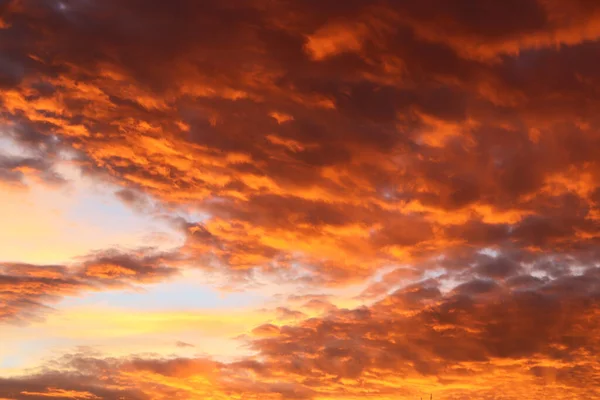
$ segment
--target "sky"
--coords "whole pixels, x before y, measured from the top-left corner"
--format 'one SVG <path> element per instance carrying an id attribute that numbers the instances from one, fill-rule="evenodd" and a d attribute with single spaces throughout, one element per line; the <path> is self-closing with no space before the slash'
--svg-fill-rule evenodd
<path id="1" fill-rule="evenodd" d="M 0 400 L 188 400 L 390 400 L 394 399 L 487 400 L 600 398 L 600 92 L 600 2 L 593 0 L 234 0 L 0 0 Z"/>

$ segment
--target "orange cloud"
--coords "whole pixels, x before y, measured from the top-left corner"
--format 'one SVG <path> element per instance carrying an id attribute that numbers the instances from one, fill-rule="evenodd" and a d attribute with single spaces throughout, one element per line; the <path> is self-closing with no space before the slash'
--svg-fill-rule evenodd
<path id="1" fill-rule="evenodd" d="M 52 388 L 48 388 L 48 392 L 36 392 L 22 391 L 20 394 L 26 397 L 37 397 L 58 398 L 81 399 L 99 399 L 99 397 L 92 394 L 88 392 L 82 392 L 70 390 L 65 390 Z"/>
<path id="2" fill-rule="evenodd" d="M 580 152 L 580 159 L 566 156 L 582 146 L 571 141 L 559 127 L 568 120 L 569 107 L 558 113 L 546 99 L 557 97 L 533 84 L 535 65 L 547 65 L 556 54 L 542 51 L 530 60 L 506 59 L 503 67 L 475 62 L 461 53 L 443 49 L 401 30 L 424 18 L 419 4 L 405 10 L 382 7 L 349 9 L 345 17 L 323 25 L 313 23 L 315 33 L 297 32 L 299 19 L 312 20 L 311 10 L 301 8 L 282 34 L 291 41 L 312 34 L 313 44 L 324 43 L 328 60 L 360 53 L 360 63 L 314 65 L 298 42 L 297 55 L 306 65 L 305 73 L 277 58 L 275 44 L 245 35 L 246 25 L 226 40 L 248 58 L 249 69 L 231 68 L 235 60 L 211 59 L 224 74 L 218 77 L 193 65 L 199 61 L 173 48 L 173 65 L 155 65 L 155 70 L 124 57 L 119 64 L 102 52 L 81 60 L 64 59 L 45 59 L 32 41 L 29 62 L 43 73 L 43 86 L 34 75 L 24 77 L 2 93 L 6 120 L 24 144 L 33 126 L 48 127 L 32 140 L 45 144 L 57 137 L 59 145 L 77 151 L 81 166 L 125 187 L 121 193 L 143 192 L 169 204 L 191 205 L 212 217 L 205 224 L 212 237 L 211 243 L 189 239 L 186 251 L 216 258 L 234 271 L 269 270 L 275 265 L 303 264 L 303 270 L 321 279 L 340 282 L 361 279 L 392 263 L 419 263 L 424 255 L 441 254 L 449 247 L 462 247 L 468 240 L 457 227 L 483 223 L 486 229 L 500 231 L 509 225 L 516 226 L 550 210 L 543 208 L 544 199 L 562 195 L 545 188 L 564 168 L 593 170 L 593 155 Z M 133 42 L 125 31 L 114 32 L 123 38 L 117 42 L 96 31 L 85 32 L 103 51 L 129 54 L 129 45 L 145 49 L 148 59 L 170 52 L 172 45 L 151 46 L 149 31 L 146 41 Z M 447 24 L 459 34 L 469 28 L 495 39 L 496 31 L 487 32 L 471 15 L 459 16 L 454 9 L 432 7 L 431 22 L 454 16 L 463 25 Z M 47 46 L 78 46 L 72 36 L 67 25 L 46 35 Z M 191 43 L 175 28 L 173 36 L 161 40 L 195 49 L 197 54 L 213 54 L 208 42 Z M 584 207 L 590 207 L 588 196 L 596 187 L 596 175 L 587 174 L 585 194 L 579 187 L 567 187 L 563 194 L 577 191 Z M 18 10 L 19 18 L 63 17 L 48 8 L 25 7 Z M 496 28 L 499 41 L 527 27 L 526 23 Z M 394 57 L 402 59 L 404 83 L 396 81 L 389 64 Z M 333 100 L 333 109 L 316 109 L 305 102 L 309 97 Z M 576 127 L 584 141 L 590 138 L 587 116 L 580 116 Z M 94 18 L 87 9 L 74 6 L 67 11 L 81 19 Z M 18 180 L 24 166 L 7 166 L 6 179 Z M 553 63 L 555 76 L 569 72 L 567 64 Z M 44 173 L 52 168 L 51 163 L 26 163 Z M 404 224 L 411 224 L 410 233 L 388 235 Z M 508 71 L 519 69 L 524 79 L 511 81 Z M 515 107 L 508 116 L 495 106 L 500 103 Z M 215 6 L 206 11 L 224 16 L 231 12 Z M 188 24 L 195 25 L 196 8 L 190 5 Z M 591 226 L 576 228 L 580 235 L 590 237 Z M 544 5 L 530 9 L 533 16 L 547 11 Z M 317 84 L 324 76 L 331 83 L 329 88 Z M 496 11 L 508 14 L 511 5 L 502 5 Z M 161 17 L 150 12 L 140 23 Z M 534 142 L 529 139 L 533 127 L 540 133 Z M 268 20 L 272 10 L 258 8 Z M 43 71 L 62 68 L 58 76 Z M 579 74 L 581 82 L 594 78 Z M 380 83 L 387 73 L 391 83 Z M 542 118 L 544 126 L 531 126 Z"/>
<path id="3" fill-rule="evenodd" d="M 199 268 L 220 276 L 229 289 L 239 290 L 268 281 L 293 286 L 297 302 L 278 304 L 277 318 L 253 330 L 246 339 L 257 357 L 226 363 L 202 359 L 107 359 L 75 356 L 40 374 L 0 382 L 1 396 L 120 398 L 294 398 L 339 399 L 417 397 L 430 392 L 446 398 L 493 398 L 496 391 L 510 398 L 539 396 L 548 384 L 556 398 L 594 395 L 599 365 L 591 356 L 596 351 L 600 202 L 599 125 L 600 6 L 589 0 L 550 0 L 373 2 L 321 0 L 316 8 L 308 2 L 254 0 L 234 5 L 216 1 L 141 2 L 126 0 L 43 2 L 23 0 L 4 2 L 0 9 L 0 135 L 19 148 L 18 154 L 1 148 L 0 187 L 26 189 L 33 180 L 56 186 L 66 182 L 56 166 L 65 160 L 91 179 L 120 187 L 115 195 L 137 213 L 159 215 L 185 236 L 185 243 L 171 253 L 103 251 L 60 265 L 0 263 L 0 321 L 22 322 L 35 318 L 60 297 L 167 280 L 183 268 Z M 337 308 L 335 299 L 303 295 L 357 285 L 362 309 Z M 35 234 L 29 218 L 24 233 Z"/>
<path id="4" fill-rule="evenodd" d="M 177 263 L 174 254 L 152 254 L 151 249 L 145 249 L 138 254 L 134 253 L 129 254 L 114 250 L 109 250 L 84 257 L 81 262 L 74 265 L 36 265 L 16 263 L 0 262 L 0 298 L 2 302 L 0 309 L 0 322 L 25 322 L 32 318 L 39 318 L 39 312 L 49 308 L 49 304 L 55 302 L 65 296 L 73 296 L 88 290 L 92 291 L 123 287 L 167 278 L 176 274 L 178 270 L 176 266 L 168 266 L 168 262 Z"/>
<path id="5" fill-rule="evenodd" d="M 492 399 L 500 390 L 511 400 L 544 390 L 548 399 L 597 395 L 596 387 L 587 384 L 595 379 L 597 364 L 590 350 L 597 348 L 599 305 L 596 300 L 598 288 L 598 267 L 591 267 L 580 276 L 565 276 L 555 279 L 540 279 L 519 271 L 510 271 L 503 283 L 477 278 L 461 284 L 445 294 L 440 290 L 441 280 L 427 280 L 401 288 L 371 306 L 354 309 L 333 309 L 324 317 L 312 318 L 281 326 L 263 325 L 256 328 L 249 344 L 257 352 L 256 356 L 228 363 L 217 362 L 202 358 L 149 358 L 101 359 L 85 354 L 70 355 L 52 364 L 51 372 L 0 381 L 0 395 L 10 395 L 11 391 L 38 393 L 85 393 L 89 396 L 103 396 L 129 392 L 135 398 L 195 398 L 203 394 L 218 399 L 230 396 L 265 397 L 269 398 L 344 399 L 359 398 L 367 394 L 384 398 L 412 397 L 434 392 L 435 397 L 472 396 Z M 475 269 L 485 275 L 491 270 L 484 257 Z M 54 386 L 40 390 L 52 378 Z M 68 374 L 74 367 L 79 372 L 75 376 Z"/>

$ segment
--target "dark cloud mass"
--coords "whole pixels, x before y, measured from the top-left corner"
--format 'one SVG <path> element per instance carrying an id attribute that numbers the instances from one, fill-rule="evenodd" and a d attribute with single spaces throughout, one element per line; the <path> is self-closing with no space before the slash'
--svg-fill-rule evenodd
<path id="1" fill-rule="evenodd" d="M 177 0 L 0 0 L 0 135 L 26 150 L 26 157 L 0 149 L 0 186 L 9 190 L 26 187 L 31 177 L 53 186 L 64 182 L 55 165 L 66 156 L 85 174 L 120 187 L 114 195 L 137 212 L 147 214 L 156 203 L 173 212 L 171 220 L 186 238 L 175 254 L 97 252 L 68 265 L 0 264 L 0 321 L 22 322 L 42 316 L 44 309 L 63 296 L 167 279 L 185 265 L 225 274 L 232 287 L 240 287 L 260 276 L 305 287 L 312 292 L 363 284 L 364 308 L 338 309 L 326 298 L 309 298 L 303 311 L 279 307 L 278 323 L 256 326 L 249 340 L 257 358 L 224 363 L 201 359 L 103 359 L 78 354 L 29 377 L 0 380 L 0 397 L 29 399 L 56 398 L 105 399 L 220 398 L 302 399 L 415 398 L 433 390 L 445 399 L 590 398 L 598 395 L 600 367 L 594 357 L 598 350 L 600 223 L 600 107 L 600 2 L 589 0 L 424 0 L 420 1 L 252 0 L 242 2 Z M 201 222 L 180 218 L 179 207 L 203 214 Z M 187 386 L 174 383 L 190 376 L 203 376 Z M 322 309 L 318 317 L 304 311 Z"/>

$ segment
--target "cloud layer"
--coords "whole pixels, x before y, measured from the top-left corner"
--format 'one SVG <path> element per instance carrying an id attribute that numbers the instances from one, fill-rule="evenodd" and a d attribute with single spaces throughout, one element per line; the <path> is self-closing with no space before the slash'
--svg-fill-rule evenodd
<path id="1" fill-rule="evenodd" d="M 588 0 L 456 1 L 335 1 L 253 0 L 237 4 L 219 1 L 64 0 L 10 0 L 0 2 L 0 133 L 18 145 L 24 155 L 0 152 L 0 185 L 7 190 L 22 190 L 32 181 L 58 187 L 67 182 L 55 166 L 66 159 L 92 179 L 121 187 L 115 196 L 140 214 L 161 206 L 161 216 L 186 237 L 183 245 L 171 253 L 102 251 L 63 265 L 0 264 L 0 321 L 28 321 L 59 297 L 165 280 L 182 268 L 197 268 L 225 277 L 228 289 L 242 290 L 263 281 L 290 284 L 309 294 L 358 285 L 364 308 L 338 309 L 324 297 L 313 297 L 296 310 L 297 299 L 279 305 L 280 322 L 258 326 L 244 338 L 257 357 L 228 363 L 205 359 L 110 359 L 97 354 L 68 356 L 35 375 L 0 382 L 0 395 L 9 398 L 207 398 L 274 398 L 338 399 L 416 397 L 432 391 L 446 399 L 520 397 L 571 398 L 596 395 L 600 367 L 593 356 L 598 351 L 598 264 L 600 229 L 599 102 L 600 5 Z M 197 218 L 182 217 L 181 210 L 192 211 Z"/>
<path id="2" fill-rule="evenodd" d="M 594 397 L 598 395 L 599 369 L 595 355 L 599 349 L 600 274 L 595 266 L 576 276 L 566 276 L 553 280 L 541 279 L 526 275 L 515 275 L 502 284 L 487 280 L 476 279 L 460 285 L 450 292 L 442 294 L 438 280 L 429 280 L 400 289 L 371 306 L 354 309 L 333 309 L 321 317 L 308 318 L 290 325 L 264 325 L 256 328 L 246 340 L 257 353 L 254 357 L 226 363 L 200 358 L 177 359 L 149 358 L 106 359 L 97 354 L 83 353 L 65 356 L 34 375 L 0 381 L 0 395 L 19 398 L 40 398 L 47 396 L 82 398 L 172 398 L 192 399 L 206 396 L 210 398 L 299 398 L 308 399 L 331 398 L 350 399 L 372 396 L 379 398 L 416 397 L 432 391 L 439 398 L 469 398 L 496 399 L 501 392 L 507 398 L 519 398 L 543 395 L 553 398 Z"/>

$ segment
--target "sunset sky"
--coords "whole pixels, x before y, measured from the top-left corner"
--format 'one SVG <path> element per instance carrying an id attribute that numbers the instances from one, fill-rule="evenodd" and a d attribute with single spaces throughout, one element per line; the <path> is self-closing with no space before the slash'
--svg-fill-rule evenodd
<path id="1" fill-rule="evenodd" d="M 407 400 L 530 399 L 567 400 L 600 398 L 600 0 L 0 0 L 0 400 L 236 400 Z"/>

